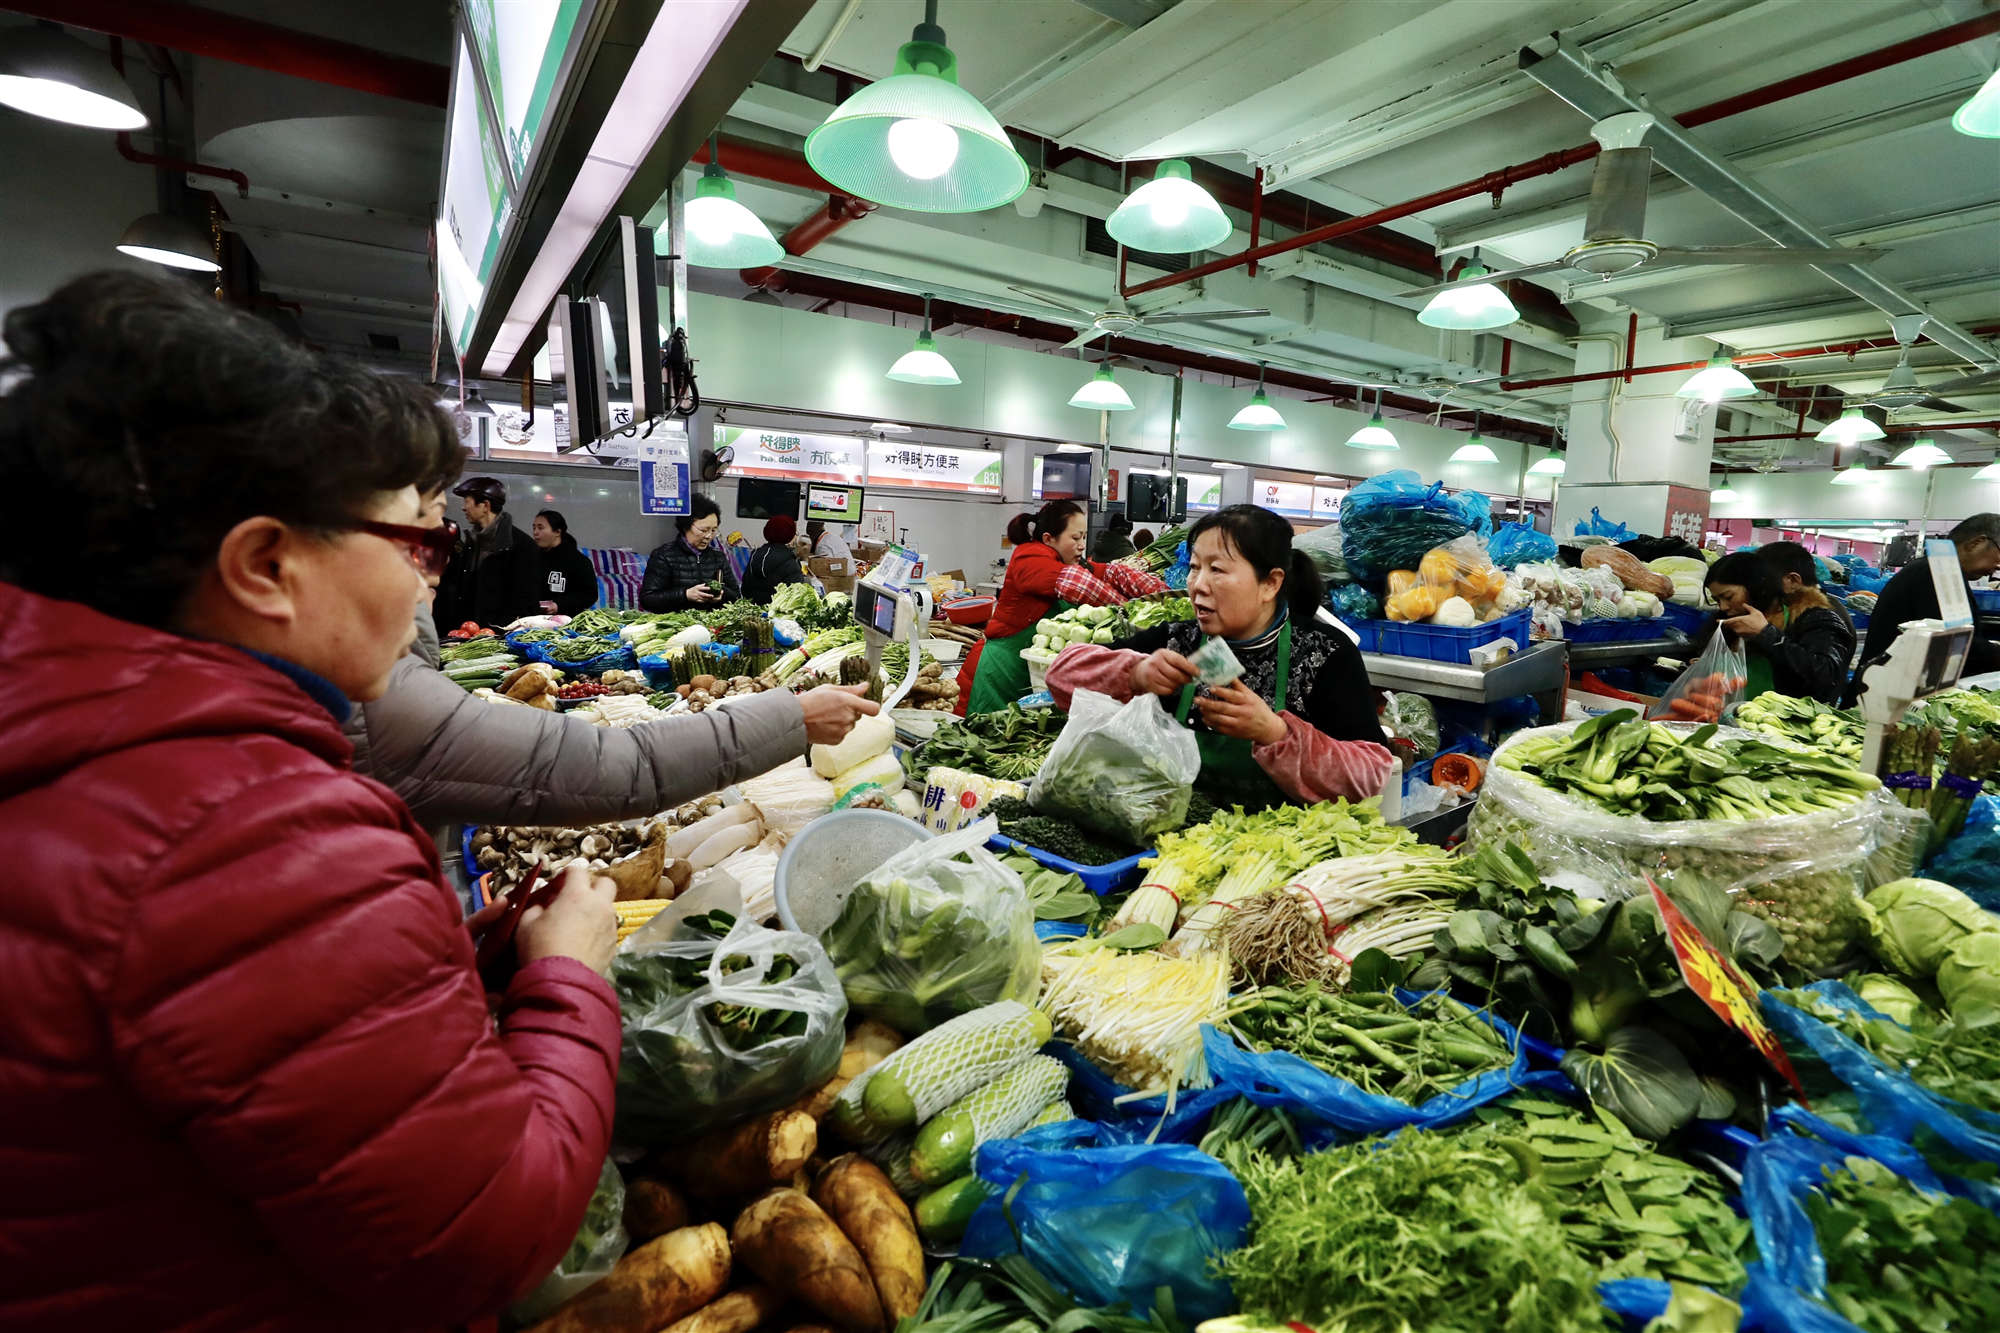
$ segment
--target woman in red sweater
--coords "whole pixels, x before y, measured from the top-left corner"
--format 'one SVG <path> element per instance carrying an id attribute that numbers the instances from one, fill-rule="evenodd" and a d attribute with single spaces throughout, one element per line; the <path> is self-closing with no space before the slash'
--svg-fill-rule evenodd
<path id="1" fill-rule="evenodd" d="M 1020 652 L 1031 644 L 1036 624 L 1063 605 L 1118 605 L 1131 598 L 1163 591 L 1168 586 L 1158 578 L 1128 565 L 1098 564 L 1084 560 L 1088 526 L 1082 505 L 1068 499 L 1046 503 L 1034 516 L 1017 515 L 1006 533 L 1014 548 L 1003 585 L 985 630 L 986 639 L 970 654 L 960 672 L 961 690 L 957 711 L 962 716 L 999 711 L 1029 692 L 1030 677 Z"/>

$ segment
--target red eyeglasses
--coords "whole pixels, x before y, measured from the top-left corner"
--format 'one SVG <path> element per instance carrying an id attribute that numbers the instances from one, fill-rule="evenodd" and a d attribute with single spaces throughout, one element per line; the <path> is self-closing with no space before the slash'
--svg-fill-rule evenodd
<path id="1" fill-rule="evenodd" d="M 375 535 L 404 547 L 414 565 L 427 577 L 440 577 L 449 563 L 457 543 L 458 529 L 456 523 L 448 520 L 438 527 L 421 527 L 392 524 L 366 520 L 356 520 L 344 525 L 345 529 Z"/>

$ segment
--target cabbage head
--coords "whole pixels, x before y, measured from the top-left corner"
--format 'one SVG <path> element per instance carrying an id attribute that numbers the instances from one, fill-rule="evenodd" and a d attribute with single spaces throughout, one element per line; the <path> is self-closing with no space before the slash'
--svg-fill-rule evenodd
<path id="1" fill-rule="evenodd" d="M 1953 1020 L 1962 1027 L 1973 1028 L 2000 1023 L 2000 932 L 1989 931 L 1962 937 L 1951 949 L 1939 968 L 1937 982 Z"/>
<path id="2" fill-rule="evenodd" d="M 1905 1027 L 1911 1027 L 1917 1014 L 1927 1008 L 1924 1002 L 1912 989 L 1893 977 L 1878 972 L 1847 978 L 1847 983 L 1862 1001 L 1880 1013 Z"/>
<path id="3" fill-rule="evenodd" d="M 1866 895 L 1874 952 L 1885 964 L 1906 975 L 1925 979 L 1935 976 L 1949 951 L 1963 937 L 1978 933 L 2000 933 L 2000 920 L 1953 886 L 1933 880 L 1906 878 L 1883 885 Z"/>

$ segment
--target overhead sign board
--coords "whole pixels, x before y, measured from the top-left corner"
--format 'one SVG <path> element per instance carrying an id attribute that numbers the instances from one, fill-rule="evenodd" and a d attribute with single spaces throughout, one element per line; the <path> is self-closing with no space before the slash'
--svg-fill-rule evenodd
<path id="1" fill-rule="evenodd" d="M 1002 494 L 1002 458 L 998 452 L 950 448 L 916 443 L 873 443 L 867 447 L 867 466 L 869 487 L 888 486 L 996 496 Z"/>
<path id="2" fill-rule="evenodd" d="M 814 435 L 778 430 L 762 430 L 746 427 L 718 426 L 715 431 L 716 447 L 730 446 L 735 454 L 732 470 L 739 475 L 801 481 L 824 481 L 860 485 L 866 478 L 868 440 L 859 437 Z"/>
<path id="3" fill-rule="evenodd" d="M 583 0 L 462 0 L 463 13 L 502 129 L 508 166 L 517 182 L 523 177 L 547 120 L 562 64 L 581 13 Z"/>

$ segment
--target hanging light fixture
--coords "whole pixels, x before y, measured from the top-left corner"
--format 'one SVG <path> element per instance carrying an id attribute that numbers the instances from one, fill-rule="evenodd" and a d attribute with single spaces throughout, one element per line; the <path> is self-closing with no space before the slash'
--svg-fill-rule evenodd
<path id="1" fill-rule="evenodd" d="M 1551 448 L 1547 453 L 1528 468 L 1529 475 L 1560 477 L 1566 473 L 1566 461 L 1563 455 Z"/>
<path id="2" fill-rule="evenodd" d="M 1845 486 L 1864 485 L 1871 484 L 1877 475 L 1867 467 L 1865 458 L 1858 458 L 1855 462 L 1847 468 L 1839 471 L 1831 479 L 1832 484 Z"/>
<path id="3" fill-rule="evenodd" d="M 907 383 L 926 385 L 958 385 L 960 377 L 947 359 L 939 352 L 931 330 L 930 308 L 931 294 L 924 295 L 924 321 L 923 328 L 912 349 L 901 356 L 886 373 L 889 379 Z"/>
<path id="4" fill-rule="evenodd" d="M 1375 410 L 1368 423 L 1354 433 L 1346 442 L 1347 446 L 1360 449 L 1386 451 L 1400 449 L 1399 443 L 1384 424 L 1381 409 L 1382 390 L 1377 389 Z"/>
<path id="5" fill-rule="evenodd" d="M 1727 353 L 1718 347 L 1704 368 L 1693 375 L 1676 391 L 1676 397 L 1701 400 L 1712 403 L 1755 396 L 1760 392 L 1754 382 L 1734 367 Z"/>
<path id="6" fill-rule="evenodd" d="M 710 135 L 708 161 L 694 197 L 685 204 L 683 216 L 686 229 L 687 262 L 698 267 L 743 268 L 775 264 L 785 257 L 785 251 L 758 216 L 736 199 L 733 183 L 719 164 L 718 136 Z M 663 252 L 670 240 L 664 229 L 656 236 L 656 248 Z"/>
<path id="7" fill-rule="evenodd" d="M 1485 442 L 1480 432 L 1481 414 L 1476 412 L 1471 435 L 1450 457 L 1449 462 L 1482 464 L 1498 462 L 1497 457 Z"/>
<path id="8" fill-rule="evenodd" d="M 184 218 L 162 213 L 152 213 L 140 217 L 128 226 L 115 248 L 122 254 L 178 269 L 216 273 L 222 267 L 213 256 L 213 242 L 196 224 Z"/>
<path id="9" fill-rule="evenodd" d="M 46 119 L 97 129 L 129 131 L 146 127 L 148 120 L 128 86 L 102 54 L 56 28 L 35 26 L 10 30 L 0 48 L 0 104 Z"/>
<path id="10" fill-rule="evenodd" d="M 1234 228 L 1221 208 L 1207 191 L 1192 181 L 1188 162 L 1171 158 L 1159 165 L 1153 179 L 1132 192 L 1105 222 L 1107 232 L 1115 240 L 1132 249 L 1164 254 L 1193 252 L 1213 248 L 1226 241 Z"/>
<path id="11" fill-rule="evenodd" d="M 1271 404 L 1264 387 L 1265 366 L 1260 361 L 1258 386 L 1250 402 L 1238 411 L 1226 425 L 1231 429 L 1249 431 L 1271 432 L 1286 429 L 1286 424 L 1279 413 Z"/>
<path id="12" fill-rule="evenodd" d="M 1093 411 L 1134 411 L 1134 404 L 1122 386 L 1115 382 L 1110 364 L 1107 338 L 1107 359 L 1101 363 L 1096 374 L 1078 389 L 1069 401 L 1070 406 Z"/>
<path id="13" fill-rule="evenodd" d="M 1953 461 L 1948 453 L 1936 446 L 1932 438 L 1924 435 L 1892 458 L 1889 465 L 1905 467 L 1922 470 L 1941 463 L 1949 463 Z"/>
<path id="14" fill-rule="evenodd" d="M 1418 322 L 1432 327 L 1455 330 L 1481 330 L 1497 328 L 1513 323 L 1519 318 L 1517 309 L 1497 284 L 1481 283 L 1472 286 L 1456 287 L 1437 293 L 1417 316 Z M 1459 280 L 1485 276 L 1491 271 L 1480 263 L 1476 247 L 1469 262 L 1458 275 Z"/>
<path id="15" fill-rule="evenodd" d="M 2000 71 L 1996 71 L 1954 114 L 1950 121 L 1955 130 L 1969 136 L 1987 138 L 2000 138 Z"/>
<path id="16" fill-rule="evenodd" d="M 2000 458 L 1981 468 L 1973 474 L 1973 480 L 1989 480 L 2000 481 Z"/>
<path id="17" fill-rule="evenodd" d="M 995 117 L 976 98 L 958 86 L 957 61 L 937 23 L 937 0 L 926 0 L 925 20 L 914 29 L 911 41 L 900 46 L 892 74 L 859 90 L 839 106 L 806 138 L 805 155 L 813 169 L 841 190 L 879 204 L 921 212 L 948 213 L 980 211 L 1010 203 L 1028 188 L 1029 170 Z"/>
<path id="18" fill-rule="evenodd" d="M 1737 494 L 1730 485 L 1726 476 L 1718 478 L 1718 484 L 1711 490 L 1710 495 L 1711 502 L 1722 503 L 1732 502 L 1739 498 Z"/>
<path id="19" fill-rule="evenodd" d="M 1845 409 L 1839 418 L 1823 427 L 1815 437 L 1816 441 L 1841 446 L 1885 438 L 1885 433 L 1881 426 L 1868 417 L 1860 407 Z"/>

